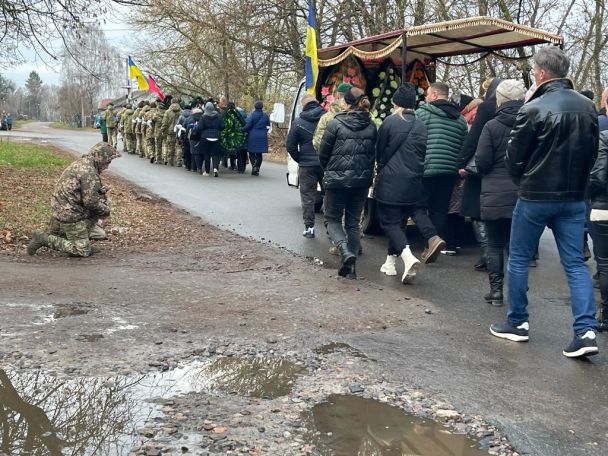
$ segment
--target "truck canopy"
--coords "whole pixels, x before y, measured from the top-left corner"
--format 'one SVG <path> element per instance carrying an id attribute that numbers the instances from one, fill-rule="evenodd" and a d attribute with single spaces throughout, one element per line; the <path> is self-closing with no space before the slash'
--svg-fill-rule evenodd
<path id="1" fill-rule="evenodd" d="M 335 65 L 352 55 L 359 58 L 364 62 L 388 58 L 398 65 L 402 64 L 403 43 L 406 42 L 407 50 L 406 64 L 416 60 L 425 61 L 458 55 L 479 54 L 499 54 L 501 50 L 541 44 L 550 44 L 563 46 L 563 37 L 537 29 L 492 17 L 481 16 L 469 18 L 411 27 L 325 48 L 318 49 L 319 67 L 327 67 Z"/>

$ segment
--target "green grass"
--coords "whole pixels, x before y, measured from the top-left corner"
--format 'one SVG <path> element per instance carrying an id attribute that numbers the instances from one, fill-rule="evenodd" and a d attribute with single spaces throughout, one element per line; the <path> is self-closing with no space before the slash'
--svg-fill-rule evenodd
<path id="1" fill-rule="evenodd" d="M 16 130 L 22 127 L 23 125 L 34 122 L 34 120 L 30 120 L 18 120 L 13 122 L 13 126 L 12 129 L 15 130 Z"/>
<path id="2" fill-rule="evenodd" d="M 44 168 L 66 166 L 70 161 L 56 156 L 51 149 L 46 147 L 32 144 L 28 144 L 17 142 L 0 142 L 0 166 L 11 166 L 19 168 Z"/>

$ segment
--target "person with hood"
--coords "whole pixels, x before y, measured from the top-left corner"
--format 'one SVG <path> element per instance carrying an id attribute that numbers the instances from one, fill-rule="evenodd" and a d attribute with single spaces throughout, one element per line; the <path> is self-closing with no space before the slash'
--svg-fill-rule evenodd
<path id="1" fill-rule="evenodd" d="M 127 104 L 123 113 L 121 117 L 121 130 L 123 135 L 124 141 L 124 148 L 127 153 L 131 154 L 135 154 L 136 143 L 136 139 L 133 128 L 132 119 L 133 114 L 134 116 L 134 111 L 131 104 Z"/>
<path id="2" fill-rule="evenodd" d="M 341 264 L 338 272 L 340 276 L 356 280 L 356 256 L 359 250 L 360 238 L 359 226 L 361 214 L 372 182 L 377 130 L 369 112 L 371 105 L 370 100 L 360 88 L 351 88 L 345 94 L 346 111 L 340 112 L 329 122 L 322 138 L 319 153 L 319 160 L 324 171 L 323 186 L 325 190 L 324 207 L 325 224 L 329 238 L 337 247 L 341 255 Z"/>
<path id="3" fill-rule="evenodd" d="M 471 171 L 475 168 L 469 167 L 470 172 L 466 171 L 467 166 L 474 158 L 478 142 L 483 128 L 487 122 L 494 118 L 496 107 L 496 88 L 503 81 L 498 78 L 485 80 L 482 87 L 485 92 L 483 101 L 478 107 L 474 120 L 460 152 L 458 170 L 460 177 L 465 178 L 460 214 L 464 217 L 470 217 L 475 236 L 480 248 L 480 257 L 474 265 L 474 270 L 483 271 L 487 269 L 487 235 L 484 222 L 480 219 L 480 206 L 481 178 Z"/>
<path id="4" fill-rule="evenodd" d="M 487 233 L 487 266 L 489 278 L 490 292 L 484 296 L 485 301 L 495 306 L 503 305 L 504 251 L 509 244 L 512 214 L 517 200 L 517 185 L 511 180 L 505 164 L 505 156 L 510 134 L 519 110 L 523 106 L 526 89 L 522 81 L 512 80 L 504 80 L 495 88 L 496 110 L 494 118 L 486 123 L 481 132 L 474 158 L 478 174 L 481 181 L 480 198 L 480 216 L 485 225 Z"/>
<path id="5" fill-rule="evenodd" d="M 7 130 L 10 131 L 12 130 L 13 120 L 12 114 L 9 112 L 6 117 Z"/>
<path id="6" fill-rule="evenodd" d="M 379 270 L 389 276 L 397 275 L 396 266 L 397 258 L 400 257 L 404 265 L 404 271 L 401 279 L 402 283 L 410 283 L 416 275 L 417 265 L 421 262 L 411 253 L 406 234 L 406 222 L 409 217 L 413 216 L 417 202 L 421 196 L 427 140 L 427 130 L 425 125 L 415 117 L 416 89 L 410 82 L 400 86 L 393 96 L 393 113 L 383 122 L 378 131 L 378 139 L 376 147 L 376 176 L 374 192 L 380 225 L 388 239 L 388 253 L 385 262 Z"/>
<path id="7" fill-rule="evenodd" d="M 307 94 L 302 99 L 302 111 L 299 117 L 293 121 L 286 142 L 286 149 L 294 161 L 299 165 L 298 172 L 300 195 L 305 229 L 303 233 L 304 237 L 311 238 L 315 237 L 314 225 L 315 221 L 315 204 L 317 196 L 317 186 L 322 185 L 323 173 L 317 152 L 313 145 L 313 138 L 315 130 L 320 118 L 326 113 L 312 94 Z"/>
<path id="8" fill-rule="evenodd" d="M 330 104 L 327 112 L 322 116 L 317 125 L 313 138 L 313 145 L 315 150 L 319 150 L 322 138 L 328 123 L 333 119 L 338 112 L 346 111 L 346 106 L 343 98 L 345 93 L 353 87 L 353 85 L 349 83 L 340 83 L 334 93 L 334 101 Z"/>
<path id="9" fill-rule="evenodd" d="M 32 256 L 42 247 L 48 247 L 54 250 L 67 253 L 73 256 L 87 257 L 92 254 L 89 238 L 90 233 L 99 218 L 104 218 L 110 215 L 110 203 L 105 194 L 105 188 L 101 185 L 100 175 L 110 164 L 113 159 L 121 156 L 117 150 L 106 142 L 99 142 L 91 148 L 87 154 L 70 164 L 62 173 L 56 185 L 52 199 L 52 218 L 59 222 L 59 231 L 65 232 L 65 238 L 38 230 L 34 231 L 30 242 L 27 248 L 27 253 Z"/>
<path id="10" fill-rule="evenodd" d="M 187 134 L 187 122 L 192 113 L 191 105 L 187 103 L 182 110 L 178 118 L 176 126 L 177 130 L 177 140 L 182 152 L 182 161 L 184 166 L 186 170 L 190 171 L 192 167 L 192 160 L 190 152 L 190 145 L 189 140 Z"/>
<path id="11" fill-rule="evenodd" d="M 268 135 L 270 127 L 270 121 L 269 117 L 263 110 L 263 102 L 259 100 L 254 103 L 255 110 L 246 118 L 246 123 L 240 130 L 248 134 L 247 147 L 249 154 L 249 158 L 252 165 L 252 175 L 258 176 L 263 159 L 263 154 L 268 152 Z"/>
<path id="12" fill-rule="evenodd" d="M 108 142 L 108 132 L 106 123 L 105 118 L 105 112 L 101 109 L 98 118 L 99 125 L 101 136 L 102 134 L 102 142 Z"/>
<path id="13" fill-rule="evenodd" d="M 199 139 L 197 146 L 202 153 L 204 160 L 205 171 L 202 176 L 210 176 L 211 164 L 213 167 L 213 177 L 219 177 L 219 169 L 221 161 L 220 138 L 220 134 L 224 127 L 224 123 L 217 110 L 212 102 L 207 102 L 202 115 L 200 119 L 193 128 L 193 134 Z M 198 157 L 197 168 L 200 174 L 201 167 L 199 167 L 200 159 Z"/>
<path id="14" fill-rule="evenodd" d="M 194 131 L 194 128 L 202 118 L 203 112 L 197 105 L 196 107 L 192 109 L 192 115 L 186 120 L 187 126 L 187 130 L 186 134 L 188 138 L 190 145 L 191 165 L 190 169 L 201 174 L 204 172 L 202 171 L 204 162 L 203 149 L 199 133 Z"/>
<path id="15" fill-rule="evenodd" d="M 464 117 L 460 114 L 458 106 L 448 100 L 449 94 L 449 88 L 445 83 L 437 82 L 428 86 L 425 103 L 416 110 L 416 117 L 427 126 L 427 147 L 425 159 L 423 183 L 423 191 L 414 216 L 417 227 L 427 242 L 427 246 L 421 255 L 422 263 L 433 263 L 446 244 L 440 236 L 445 227 L 452 190 L 457 179 L 458 157 L 468 130 Z"/>

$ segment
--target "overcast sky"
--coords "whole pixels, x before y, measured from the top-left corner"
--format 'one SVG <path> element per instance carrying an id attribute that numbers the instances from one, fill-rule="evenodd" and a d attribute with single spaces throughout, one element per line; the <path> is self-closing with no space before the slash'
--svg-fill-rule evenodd
<path id="1" fill-rule="evenodd" d="M 17 87 L 23 87 L 31 71 L 35 70 L 39 73 L 44 84 L 59 84 L 60 74 L 59 75 L 60 65 L 52 66 L 38 58 L 33 50 L 29 49 L 20 49 L 27 60 L 24 64 L 12 68 L 8 68 L 2 71 L 3 76 L 13 81 Z M 115 6 L 114 9 L 106 18 L 107 23 L 101 27 L 105 32 L 106 37 L 111 45 L 121 50 L 125 59 L 131 52 L 132 42 L 130 38 L 136 32 L 129 24 L 122 21 L 126 20 L 125 6 Z M 60 45 L 55 47 L 60 50 Z"/>

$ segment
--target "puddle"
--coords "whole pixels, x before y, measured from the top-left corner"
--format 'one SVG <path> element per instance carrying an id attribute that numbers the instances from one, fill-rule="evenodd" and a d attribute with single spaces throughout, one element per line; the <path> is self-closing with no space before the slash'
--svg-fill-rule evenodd
<path id="1" fill-rule="evenodd" d="M 81 334 L 76 337 L 77 342 L 78 341 L 87 342 L 96 342 L 105 337 L 101 334 Z"/>
<path id="2" fill-rule="evenodd" d="M 314 406 L 309 418 L 309 429 L 315 431 L 314 442 L 320 454 L 326 456 L 479 456 L 488 454 L 478 448 L 478 443 L 465 436 L 454 434 L 440 423 L 410 415 L 398 408 L 369 399 L 348 395 L 330 395 L 327 401 Z"/>
<path id="3" fill-rule="evenodd" d="M 297 376 L 306 373 L 305 367 L 285 358 L 257 358 L 235 357 L 225 357 L 217 360 L 206 368 L 205 372 L 208 376 L 208 384 L 227 393 L 262 398 L 275 398 L 289 394 Z"/>
<path id="4" fill-rule="evenodd" d="M 347 352 L 353 356 L 359 358 L 364 359 L 368 359 L 367 355 L 355 348 L 346 343 L 340 342 L 330 342 L 314 349 L 313 351 L 317 354 L 325 355 L 340 352 Z"/>
<path id="5" fill-rule="evenodd" d="M 69 304 L 59 304 L 55 306 L 55 311 L 52 318 L 56 319 L 82 315 L 89 313 L 91 309 L 81 307 L 77 305 Z"/>

